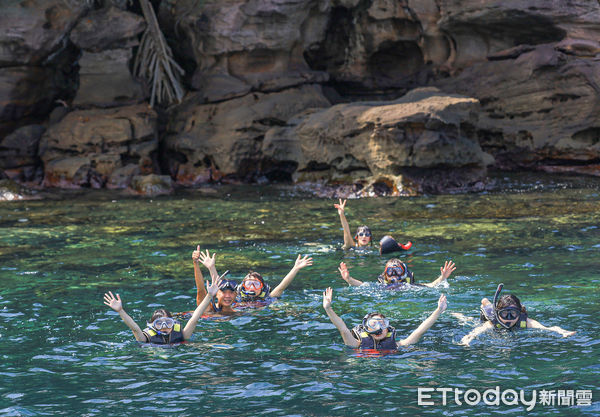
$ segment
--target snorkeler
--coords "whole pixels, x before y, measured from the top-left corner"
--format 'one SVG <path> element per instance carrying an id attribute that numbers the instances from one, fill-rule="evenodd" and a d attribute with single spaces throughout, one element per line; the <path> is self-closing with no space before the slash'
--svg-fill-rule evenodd
<path id="1" fill-rule="evenodd" d="M 405 339 L 395 342 L 396 332 L 394 328 L 389 325 L 389 321 L 383 314 L 377 313 L 371 313 L 366 315 L 363 319 L 362 323 L 349 330 L 343 321 L 333 310 L 331 306 L 332 300 L 332 288 L 327 288 L 323 293 L 323 306 L 329 318 L 339 331 L 345 344 L 350 347 L 354 348 L 394 350 L 402 346 L 410 345 L 419 341 L 422 336 L 435 322 L 438 318 L 447 308 L 447 302 L 445 294 L 440 296 L 436 310 L 415 330 Z"/>
<path id="2" fill-rule="evenodd" d="M 339 204 L 334 204 L 334 206 L 338 211 L 343 229 L 344 233 L 344 242 L 343 249 L 348 249 L 352 247 L 363 247 L 368 245 L 372 242 L 372 238 L 371 231 L 369 227 L 365 225 L 358 227 L 355 236 L 353 240 L 351 233 L 349 225 L 344 212 L 347 200 L 339 199 Z"/>
<path id="3" fill-rule="evenodd" d="M 197 325 L 198 320 L 210 304 L 212 297 L 216 294 L 218 287 L 217 281 L 213 280 L 212 284 L 208 288 L 207 295 L 194 311 L 191 317 L 182 331 L 181 324 L 173 318 L 171 313 L 164 309 L 159 309 L 154 312 L 147 326 L 143 331 L 139 326 L 124 310 L 119 294 L 114 295 L 110 291 L 104 294 L 104 304 L 108 306 L 118 313 L 124 322 L 132 331 L 135 337 L 138 342 L 164 345 L 169 344 L 180 343 L 190 339 Z"/>
<path id="4" fill-rule="evenodd" d="M 213 280 L 217 280 L 218 284 L 218 290 L 215 297 L 211 297 L 210 303 L 207 309 L 207 314 L 212 315 L 231 315 L 237 311 L 232 307 L 236 299 L 236 295 L 237 282 L 233 280 L 222 278 L 219 281 L 219 276 L 216 270 L 215 252 L 211 255 L 207 249 L 205 253 L 200 251 L 200 246 L 198 245 L 196 250 L 192 252 L 192 256 L 194 267 L 194 273 L 197 290 L 197 294 L 196 301 L 198 306 L 205 297 L 207 293 L 204 287 L 204 279 L 200 267 L 201 262 L 209 271 Z"/>
<path id="5" fill-rule="evenodd" d="M 299 271 L 305 267 L 313 264 L 313 261 L 311 257 L 298 255 L 293 267 L 283 279 L 278 286 L 271 290 L 268 284 L 267 285 L 260 274 L 256 272 L 251 272 L 246 275 L 238 287 L 238 294 L 242 302 L 247 301 L 262 301 L 269 297 L 272 298 L 277 298 L 281 296 L 286 288 L 289 286 L 296 276 Z"/>
<path id="6" fill-rule="evenodd" d="M 565 337 L 572 336 L 576 331 L 568 331 L 563 329 L 558 326 L 547 327 L 535 320 L 528 317 L 525 306 L 521 304 L 519 298 L 512 294 L 505 295 L 501 297 L 499 296 L 504 284 L 499 284 L 496 291 L 493 304 L 486 298 L 482 299 L 480 308 L 481 312 L 480 320 L 484 323 L 473 329 L 469 334 L 464 336 L 461 340 L 461 344 L 468 346 L 472 340 L 481 334 L 492 329 L 499 330 L 506 329 L 508 330 L 529 328 L 553 331 Z"/>
<path id="7" fill-rule="evenodd" d="M 443 267 L 440 267 L 440 276 L 435 280 L 429 283 L 416 284 L 414 274 L 408 268 L 404 262 L 396 258 L 392 258 L 386 262 L 385 268 L 382 274 L 378 277 L 378 281 L 386 286 L 386 289 L 396 289 L 404 286 L 408 284 L 413 285 L 432 287 L 436 286 L 447 279 L 456 268 L 454 262 L 450 261 L 446 261 Z M 359 286 L 363 284 L 363 281 L 358 280 L 350 276 L 348 269 L 345 263 L 341 262 L 338 269 L 341 275 L 341 278 L 351 286 Z"/>
<path id="8" fill-rule="evenodd" d="M 264 306 L 283 294 L 284 290 L 288 287 L 302 268 L 312 265 L 313 261 L 308 255 L 304 256 L 298 255 L 294 265 L 287 275 L 282 280 L 279 285 L 272 290 L 259 273 L 255 272 L 248 273 L 243 279 L 240 284 L 234 287 L 235 281 L 229 280 L 220 280 L 221 285 L 217 294 L 218 303 L 211 305 L 212 311 L 224 314 L 230 314 L 236 311 L 233 307 L 250 306 Z M 208 269 L 213 279 L 217 279 L 218 275 L 215 265 L 215 254 L 210 256 L 209 251 L 201 252 L 198 246 L 191 256 L 194 261 L 195 278 L 197 287 L 197 302 L 204 296 L 203 277 L 198 264 L 199 261 Z"/>

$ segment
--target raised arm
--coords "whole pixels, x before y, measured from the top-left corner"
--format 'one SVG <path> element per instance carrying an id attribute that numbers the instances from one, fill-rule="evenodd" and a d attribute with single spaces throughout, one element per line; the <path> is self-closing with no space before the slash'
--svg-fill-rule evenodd
<path id="1" fill-rule="evenodd" d="M 486 322 L 473 329 L 469 334 L 464 336 L 461 340 L 460 344 L 467 346 L 469 346 L 472 340 L 473 340 L 481 334 L 485 332 L 493 329 L 493 325 L 490 321 L 486 321 Z"/>
<path id="2" fill-rule="evenodd" d="M 423 285 L 430 287 L 432 287 L 436 286 L 447 279 L 456 268 L 454 262 L 450 261 L 446 261 L 443 267 L 440 267 L 440 275 L 437 279 L 430 283 L 424 283 Z"/>
<path id="3" fill-rule="evenodd" d="M 208 250 L 205 252 L 199 251 L 198 258 L 199 260 L 209 271 L 212 281 L 218 280 L 218 274 L 215 265 L 215 252 L 211 257 Z M 206 290 L 202 281 L 200 284 L 196 279 L 197 289 L 197 305 L 199 305 L 206 295 Z"/>
<path id="4" fill-rule="evenodd" d="M 341 262 L 339 267 L 338 270 L 341 274 L 341 278 L 349 284 L 347 285 L 354 286 L 359 286 L 363 284 L 363 282 L 354 278 L 350 277 L 350 275 L 346 265 L 344 262 Z"/>
<path id="5" fill-rule="evenodd" d="M 213 278 L 210 287 L 207 283 L 207 288 L 206 295 L 200 304 L 196 308 L 193 313 L 192 316 L 187 323 L 182 332 L 183 334 L 184 340 L 189 340 L 191 337 L 197 325 L 198 321 L 202 315 L 208 307 L 212 299 L 218 291 L 218 276 L 216 280 Z"/>
<path id="6" fill-rule="evenodd" d="M 334 204 L 334 206 L 338 211 L 338 212 L 343 229 L 344 233 L 344 244 L 343 248 L 346 249 L 350 248 L 354 246 L 354 242 L 350 230 L 348 222 L 345 216 L 345 208 L 346 200 L 339 199 L 339 204 Z"/>
<path id="7" fill-rule="evenodd" d="M 195 282 L 197 289 L 197 295 L 196 299 L 197 303 L 197 307 L 206 294 L 206 291 L 204 287 L 204 278 L 200 266 L 200 262 L 199 258 L 201 253 L 200 248 L 199 244 L 192 254 L 192 257 L 194 269 L 194 274 Z"/>
<path id="8" fill-rule="evenodd" d="M 558 326 L 547 327 L 543 325 L 537 321 L 530 318 L 528 318 L 527 321 L 527 328 L 541 329 L 544 330 L 556 332 L 564 337 L 568 337 L 573 335 L 577 332 L 575 331 L 569 331 L 565 330 Z"/>
<path id="9" fill-rule="evenodd" d="M 281 296 L 283 292 L 291 283 L 294 279 L 298 272 L 304 267 L 312 265 L 312 258 L 308 257 L 308 255 L 302 257 L 299 254 L 296 260 L 294 266 L 281 282 L 270 294 L 273 297 L 277 297 Z"/>
<path id="10" fill-rule="evenodd" d="M 104 294 L 104 304 L 108 306 L 119 314 L 124 323 L 130 328 L 138 342 L 147 342 L 147 339 L 142 330 L 139 326 L 124 310 L 122 306 L 122 302 L 118 293 L 115 297 L 110 291 Z"/>
<path id="11" fill-rule="evenodd" d="M 329 286 L 323 293 L 323 306 L 326 313 L 331 321 L 336 327 L 340 333 L 345 344 L 351 347 L 356 348 L 360 346 L 360 341 L 353 337 L 351 331 L 347 327 L 343 321 L 333 310 L 331 306 L 332 300 L 332 290 Z"/>
<path id="12" fill-rule="evenodd" d="M 447 301 L 445 295 L 441 295 L 438 301 L 438 306 L 434 312 L 425 320 L 421 324 L 416 330 L 412 332 L 410 336 L 398 342 L 398 346 L 404 346 L 413 344 L 419 341 L 422 336 L 435 322 L 442 313 L 446 310 L 447 306 Z"/>

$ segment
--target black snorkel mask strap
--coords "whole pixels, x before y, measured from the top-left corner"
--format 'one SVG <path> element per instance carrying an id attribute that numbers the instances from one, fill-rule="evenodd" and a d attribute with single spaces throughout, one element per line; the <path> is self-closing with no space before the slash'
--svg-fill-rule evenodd
<path id="1" fill-rule="evenodd" d="M 497 288 L 496 292 L 495 293 L 493 304 L 494 308 L 494 316 L 495 318 L 497 323 L 498 323 L 503 327 L 507 329 L 511 329 L 516 323 L 511 326 L 510 326 L 506 324 L 501 320 L 500 319 L 499 315 L 499 311 L 497 307 L 498 300 L 504 284 L 500 283 Z"/>

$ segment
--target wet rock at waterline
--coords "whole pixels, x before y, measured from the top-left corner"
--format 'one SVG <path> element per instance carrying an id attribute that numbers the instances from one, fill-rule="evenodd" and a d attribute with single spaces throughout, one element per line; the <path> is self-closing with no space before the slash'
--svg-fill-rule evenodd
<path id="1" fill-rule="evenodd" d="M 173 193 L 173 189 L 171 177 L 162 175 L 149 174 L 151 175 L 135 176 L 133 177 L 128 191 L 137 194 L 149 196 L 155 196 Z"/>
<path id="2" fill-rule="evenodd" d="M 42 135 L 46 130 L 44 126 L 38 125 L 29 125 L 17 129 L 0 141 L 0 169 L 10 178 L 20 182 L 30 182 L 34 181 L 39 183 L 42 177 L 41 165 L 38 155 L 38 146 Z"/>
<path id="3" fill-rule="evenodd" d="M 0 202 L 7 201 L 23 200 L 40 199 L 44 196 L 39 195 L 33 190 L 27 188 L 21 185 L 10 179 L 6 178 L 2 175 L 2 171 L 0 169 Z"/>
<path id="4" fill-rule="evenodd" d="M 103 188 L 108 182 L 116 188 L 120 188 L 128 185 L 112 175 L 123 176 L 122 168 L 132 165 L 137 166 L 139 174 L 150 174 L 158 172 L 156 157 L 158 146 L 156 119 L 156 113 L 144 104 L 140 105 L 107 109 L 82 110 L 69 113 L 58 123 L 50 127 L 43 136 L 40 145 L 40 156 L 44 164 L 44 185 L 51 187 L 82 187 Z"/>

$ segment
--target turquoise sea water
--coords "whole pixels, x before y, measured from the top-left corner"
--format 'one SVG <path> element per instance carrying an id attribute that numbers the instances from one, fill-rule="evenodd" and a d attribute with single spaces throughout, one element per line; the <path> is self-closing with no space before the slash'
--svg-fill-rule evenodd
<path id="1" fill-rule="evenodd" d="M 596 180 L 549 177 L 542 182 L 506 179 L 511 191 L 445 196 L 349 200 L 346 211 L 352 229 L 368 223 L 377 238 L 389 233 L 402 242 L 412 240 L 414 249 L 403 255 L 419 281 L 435 280 L 445 260 L 452 259 L 458 267 L 446 286 L 391 292 L 372 284 L 349 289 L 336 272 L 340 261 L 347 262 L 353 277 L 374 282 L 386 261 L 374 249 L 361 252 L 340 250 L 342 236 L 334 201 L 305 196 L 285 187 L 226 187 L 211 191 L 186 191 L 170 197 L 136 198 L 108 192 L 68 195 L 59 200 L 0 203 L 0 376 L 0 415 L 132 416 L 137 415 L 221 416 L 496 415 L 526 415 L 524 405 L 455 404 L 453 394 L 443 406 L 441 392 L 431 393 L 434 406 L 418 405 L 418 388 L 507 389 L 524 390 L 527 399 L 537 390 L 538 402 L 528 416 L 600 415 L 600 332 L 598 328 L 600 269 L 600 186 Z M 101 303 L 103 292 L 119 292 L 130 315 L 142 326 L 158 306 L 182 312 L 196 307 L 191 253 L 197 245 L 217 252 L 218 271 L 231 270 L 230 278 L 241 278 L 250 269 L 259 271 L 273 287 L 289 270 L 298 254 L 311 254 L 315 264 L 302 270 L 278 302 L 265 309 L 246 313 L 226 321 L 200 320 L 192 342 L 172 349 L 140 347 L 116 313 Z M 432 312 L 441 293 L 447 294 L 449 307 L 418 344 L 381 357 L 368 357 L 344 346 L 341 337 L 322 309 L 322 292 L 328 285 L 334 288 L 333 308 L 351 327 L 369 311 L 383 311 L 404 338 Z M 480 298 L 492 298 L 498 281 L 522 299 L 531 317 L 548 326 L 556 325 L 578 332 L 569 338 L 537 330 L 485 334 L 466 348 L 457 342 L 477 324 Z M 539 391 L 591 391 L 591 406 L 540 404 Z"/>

